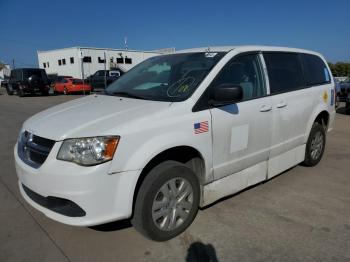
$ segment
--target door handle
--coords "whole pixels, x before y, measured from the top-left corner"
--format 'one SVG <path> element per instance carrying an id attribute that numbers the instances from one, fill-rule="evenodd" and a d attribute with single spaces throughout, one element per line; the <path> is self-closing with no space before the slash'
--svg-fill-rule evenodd
<path id="1" fill-rule="evenodd" d="M 260 112 L 267 112 L 272 110 L 272 106 L 263 105 L 262 107 L 261 105 Z"/>
<path id="2" fill-rule="evenodd" d="M 286 101 L 281 101 L 275 106 L 278 108 L 283 108 L 287 106 L 287 105 Z"/>

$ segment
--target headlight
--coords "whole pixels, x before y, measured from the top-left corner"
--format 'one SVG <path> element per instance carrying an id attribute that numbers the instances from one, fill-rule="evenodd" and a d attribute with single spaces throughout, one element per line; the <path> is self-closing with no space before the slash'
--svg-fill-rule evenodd
<path id="1" fill-rule="evenodd" d="M 94 137 L 82 138 L 70 139 L 64 140 L 58 153 L 57 159 L 76 163 L 80 165 L 87 166 L 96 165 L 113 159 L 114 154 L 118 144 L 120 137 L 116 136 L 109 136 L 105 137 Z"/>

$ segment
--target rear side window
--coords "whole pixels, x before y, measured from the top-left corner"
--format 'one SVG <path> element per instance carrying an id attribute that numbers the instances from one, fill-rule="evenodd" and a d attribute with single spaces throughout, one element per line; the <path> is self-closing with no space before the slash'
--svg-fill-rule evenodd
<path id="1" fill-rule="evenodd" d="M 297 90 L 305 87 L 302 69 L 298 53 L 290 53 L 272 52 L 270 53 L 264 53 L 264 57 L 267 67 L 270 85 L 271 94 L 281 93 L 286 92 Z"/>
<path id="2" fill-rule="evenodd" d="M 302 59 L 305 73 L 305 77 L 307 85 L 309 86 L 330 83 L 330 75 L 326 65 L 325 64 L 321 58 L 315 55 L 307 54 L 301 54 Z"/>

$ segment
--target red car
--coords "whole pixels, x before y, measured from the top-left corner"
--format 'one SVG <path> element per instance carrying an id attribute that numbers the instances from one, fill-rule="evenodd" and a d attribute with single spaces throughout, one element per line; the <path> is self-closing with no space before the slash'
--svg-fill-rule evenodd
<path id="1" fill-rule="evenodd" d="M 62 78 L 57 82 L 55 83 L 54 90 L 55 93 L 61 93 L 66 94 L 80 92 L 90 93 L 91 91 L 91 87 L 89 84 L 83 83 L 83 80 L 74 78 Z"/>

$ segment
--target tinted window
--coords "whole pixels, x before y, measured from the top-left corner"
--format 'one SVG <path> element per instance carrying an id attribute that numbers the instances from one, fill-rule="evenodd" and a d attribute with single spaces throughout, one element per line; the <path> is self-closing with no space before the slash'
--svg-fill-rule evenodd
<path id="1" fill-rule="evenodd" d="M 330 75 L 328 70 L 325 64 L 321 58 L 317 56 L 309 54 L 302 54 L 301 56 L 302 58 L 305 74 L 306 81 L 307 85 L 317 85 L 327 83 L 331 82 L 330 81 Z"/>
<path id="2" fill-rule="evenodd" d="M 286 92 L 296 90 L 305 87 L 301 65 L 298 53 L 283 53 L 277 52 L 275 53 L 264 53 L 264 57 L 267 67 L 270 85 L 271 94 Z"/>
<path id="3" fill-rule="evenodd" d="M 247 100 L 259 97 L 266 95 L 266 91 L 264 79 L 260 64 L 258 55 L 254 54 L 250 54 L 248 55 L 243 55 L 235 58 L 225 66 L 211 86 L 215 88 L 223 84 L 238 85 L 242 87 L 243 91 L 243 100 Z"/>
<path id="4" fill-rule="evenodd" d="M 32 69 L 28 70 L 23 70 L 23 76 L 25 79 L 30 77 L 33 76 L 38 76 L 39 78 L 46 79 L 46 74 L 44 70 Z"/>

